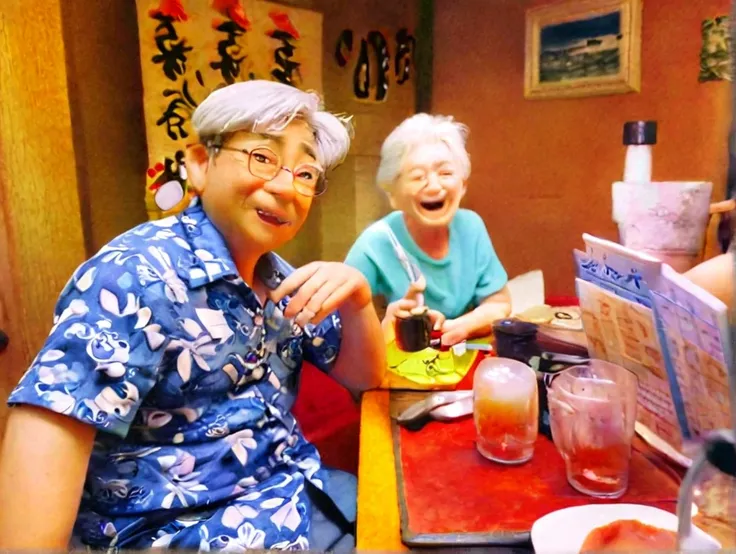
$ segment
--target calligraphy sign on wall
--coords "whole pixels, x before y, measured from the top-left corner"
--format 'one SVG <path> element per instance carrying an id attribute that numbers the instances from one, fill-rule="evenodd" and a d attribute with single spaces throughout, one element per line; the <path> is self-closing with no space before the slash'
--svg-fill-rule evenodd
<path id="1" fill-rule="evenodd" d="M 352 29 L 343 29 L 336 44 L 334 58 L 340 67 L 346 67 L 353 56 L 354 48 L 358 51 L 353 71 L 353 92 L 356 99 L 371 102 L 381 102 L 386 100 L 392 79 L 397 85 L 402 85 L 409 80 L 412 72 L 413 59 L 416 41 L 406 28 L 399 29 L 393 38 L 393 54 L 391 46 L 384 33 L 375 30 L 368 32 L 367 37 L 361 37 L 358 45 Z"/>
<path id="2" fill-rule="evenodd" d="M 189 202 L 183 158 L 185 146 L 193 140 L 189 119 L 195 108 L 212 91 L 227 84 L 252 79 L 267 79 L 281 82 L 306 90 L 322 91 L 322 14 L 259 0 L 136 0 L 137 4 L 144 97 L 144 110 L 149 159 L 146 202 L 149 218 L 156 219 L 183 209 Z"/>

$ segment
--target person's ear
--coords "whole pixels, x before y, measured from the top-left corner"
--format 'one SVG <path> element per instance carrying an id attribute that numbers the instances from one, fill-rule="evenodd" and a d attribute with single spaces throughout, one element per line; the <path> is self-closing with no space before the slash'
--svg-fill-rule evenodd
<path id="1" fill-rule="evenodd" d="M 200 143 L 187 146 L 185 154 L 185 165 L 187 172 L 188 185 L 197 195 L 201 195 L 204 190 L 206 183 L 207 170 L 210 162 L 210 154 L 206 146 Z"/>

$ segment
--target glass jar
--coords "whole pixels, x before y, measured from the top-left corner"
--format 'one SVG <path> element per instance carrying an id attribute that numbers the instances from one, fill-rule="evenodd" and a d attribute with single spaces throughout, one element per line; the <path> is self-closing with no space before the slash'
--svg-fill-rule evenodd
<path id="1" fill-rule="evenodd" d="M 516 360 L 505 358 L 487 358 L 478 365 L 474 377 L 473 389 L 474 401 L 474 417 L 477 434 L 476 445 L 480 453 L 488 459 L 505 464 L 518 464 L 526 462 L 532 458 L 538 431 L 538 391 L 536 374 L 532 368 Z"/>

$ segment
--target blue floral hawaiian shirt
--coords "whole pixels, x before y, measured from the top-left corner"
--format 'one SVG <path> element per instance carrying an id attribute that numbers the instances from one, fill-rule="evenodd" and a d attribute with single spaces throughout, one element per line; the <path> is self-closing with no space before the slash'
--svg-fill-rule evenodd
<path id="1" fill-rule="evenodd" d="M 179 215 L 142 224 L 115 239 L 79 268 L 60 295 L 50 336 L 9 399 L 9 403 L 41 406 L 95 426 L 98 431 L 74 533 L 75 542 L 98 547 L 182 547 L 202 550 L 258 548 L 306 549 L 309 545 L 310 487 L 322 490 L 330 472 L 322 468 L 317 450 L 305 440 L 290 410 L 295 400 L 302 359 L 329 373 L 340 346 L 340 321 L 337 312 L 320 324 L 301 329 L 281 314 L 289 298 L 276 305 L 268 300 L 263 305 L 239 276 L 223 239 L 197 203 Z M 292 269 L 274 253 L 265 255 L 256 271 L 273 289 Z"/>

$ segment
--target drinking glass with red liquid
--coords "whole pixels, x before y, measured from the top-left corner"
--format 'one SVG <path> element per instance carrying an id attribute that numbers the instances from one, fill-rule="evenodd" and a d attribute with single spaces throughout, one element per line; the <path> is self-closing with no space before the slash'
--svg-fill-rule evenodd
<path id="1" fill-rule="evenodd" d="M 476 445 L 479 452 L 488 459 L 505 464 L 520 464 L 532 458 L 538 431 L 538 394 L 536 374 L 532 368 L 516 360 L 504 358 L 487 358 L 478 365 L 474 376 L 473 391 L 474 417 L 477 434 Z"/>
<path id="2" fill-rule="evenodd" d="M 567 478 L 572 487 L 585 494 L 600 498 L 620 498 L 628 487 L 629 469 L 636 416 L 638 382 L 634 374 L 622 367 L 599 360 L 590 360 L 587 364 L 568 368 L 555 377 L 547 391 L 553 441 L 565 461 Z"/>

